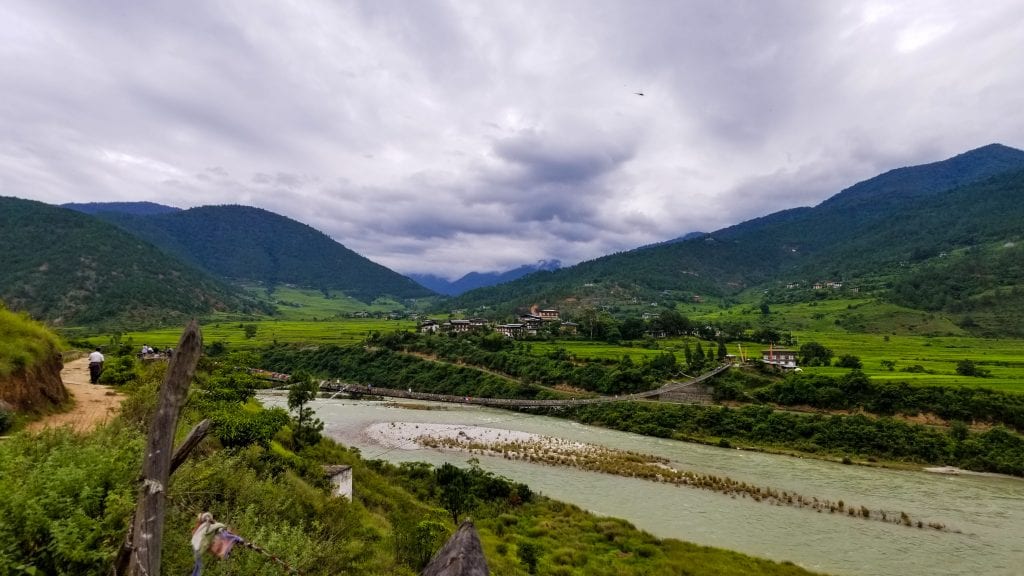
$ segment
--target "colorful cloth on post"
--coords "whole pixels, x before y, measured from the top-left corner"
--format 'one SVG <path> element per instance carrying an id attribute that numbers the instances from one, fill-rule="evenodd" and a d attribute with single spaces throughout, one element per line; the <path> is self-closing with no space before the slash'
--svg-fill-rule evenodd
<path id="1" fill-rule="evenodd" d="M 230 532 L 224 523 L 215 522 L 211 514 L 207 512 L 198 516 L 196 526 L 193 531 L 191 541 L 194 557 L 194 567 L 191 576 L 201 576 L 202 566 L 202 553 L 208 551 L 221 559 L 226 558 L 236 543 L 245 542 L 242 538 Z"/>

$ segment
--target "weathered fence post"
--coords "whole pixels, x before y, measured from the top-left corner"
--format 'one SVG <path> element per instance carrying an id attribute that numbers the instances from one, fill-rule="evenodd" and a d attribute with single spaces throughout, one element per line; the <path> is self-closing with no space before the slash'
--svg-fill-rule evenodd
<path id="1" fill-rule="evenodd" d="M 171 470 L 173 441 L 179 415 L 186 398 L 202 349 L 200 329 L 196 321 L 192 320 L 183 332 L 160 389 L 156 413 L 151 424 L 142 469 L 142 482 L 133 524 L 131 550 L 128 573 L 133 576 L 159 576 L 162 547 L 167 485 Z"/>

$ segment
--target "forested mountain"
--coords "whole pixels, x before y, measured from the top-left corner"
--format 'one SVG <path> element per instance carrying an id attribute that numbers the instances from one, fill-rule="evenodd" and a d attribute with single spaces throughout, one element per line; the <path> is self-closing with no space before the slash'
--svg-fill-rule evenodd
<path id="1" fill-rule="evenodd" d="M 606 296 L 652 298 L 667 291 L 712 295 L 732 294 L 749 287 L 767 285 L 773 282 L 840 280 L 885 273 L 908 274 L 914 266 L 940 254 L 993 242 L 1015 242 L 1024 232 L 1024 152 L 999 145 L 989 145 L 938 163 L 894 170 L 851 187 L 813 208 L 799 208 L 783 211 L 685 241 L 661 244 L 599 258 L 554 272 L 534 275 L 505 285 L 472 291 L 456 299 L 451 306 L 469 308 L 486 305 L 508 308 L 533 304 L 551 304 L 583 301 L 594 291 Z M 1024 283 L 1024 277 L 1014 280 L 1002 278 L 1003 283 Z"/>
<path id="2" fill-rule="evenodd" d="M 231 288 L 172 256 L 114 226 L 82 213 L 33 201 L 0 196 L 0 253 L 4 256 L 0 270 L 0 298 L 12 309 L 26 311 L 36 317 L 60 325 L 72 325 L 116 323 L 120 326 L 170 322 L 217 310 L 257 311 L 261 309 Z"/>
<path id="3" fill-rule="evenodd" d="M 426 287 L 438 293 L 453 296 L 478 288 L 496 285 L 512 281 L 537 271 L 544 271 L 557 270 L 562 264 L 557 260 L 541 260 L 534 264 L 524 265 L 505 272 L 489 272 L 485 273 L 473 272 L 467 274 L 454 281 L 450 281 L 434 275 L 410 274 L 409 277 Z"/>
<path id="4" fill-rule="evenodd" d="M 413 281 L 352 251 L 311 227 L 283 216 L 258 208 L 235 205 L 199 207 L 171 213 L 143 216 L 103 211 L 98 216 L 222 278 L 234 281 L 257 281 L 271 286 L 286 283 L 310 288 L 339 290 L 352 297 L 368 302 L 385 295 L 400 298 L 428 297 L 431 292 Z"/>
<path id="5" fill-rule="evenodd" d="M 150 215 L 170 213 L 180 211 L 180 208 L 173 207 L 151 202 L 141 201 L 143 202 L 105 202 L 83 203 L 67 203 L 60 206 L 92 215 L 109 212 L 139 215 Z"/>

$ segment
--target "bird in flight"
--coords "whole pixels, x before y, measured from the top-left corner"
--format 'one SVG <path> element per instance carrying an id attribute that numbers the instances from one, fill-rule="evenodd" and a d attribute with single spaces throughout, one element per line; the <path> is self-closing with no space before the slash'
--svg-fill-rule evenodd
<path id="1" fill-rule="evenodd" d="M 634 92 L 634 94 L 640 96 L 644 96 L 644 93 L 641 91 L 636 91 L 638 92 Z"/>

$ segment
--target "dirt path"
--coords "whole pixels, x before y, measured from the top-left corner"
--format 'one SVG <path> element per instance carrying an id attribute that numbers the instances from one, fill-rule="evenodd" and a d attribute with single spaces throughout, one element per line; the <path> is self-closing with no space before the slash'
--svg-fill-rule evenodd
<path id="1" fill-rule="evenodd" d="M 73 408 L 67 412 L 50 415 L 30 424 L 27 429 L 31 431 L 37 431 L 44 428 L 69 425 L 77 432 L 87 432 L 111 420 L 120 409 L 120 405 L 125 396 L 113 390 L 110 386 L 89 384 L 88 358 L 81 358 L 65 364 L 60 376 L 75 402 Z"/>

